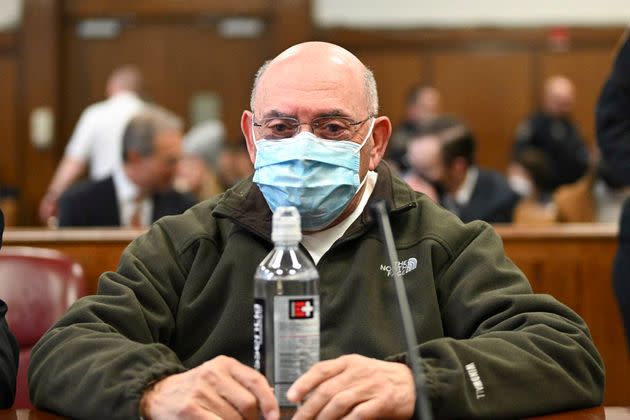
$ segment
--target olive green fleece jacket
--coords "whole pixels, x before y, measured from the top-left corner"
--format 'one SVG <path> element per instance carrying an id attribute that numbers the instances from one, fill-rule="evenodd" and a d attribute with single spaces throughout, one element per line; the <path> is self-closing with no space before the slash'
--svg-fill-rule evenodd
<path id="1" fill-rule="evenodd" d="M 182 215 L 164 218 L 131 244 L 123 254 L 117 271 L 102 274 L 96 295 L 80 299 L 34 348 L 29 373 L 31 398 L 38 407 L 76 418 L 138 418 L 139 400 L 145 388 L 161 377 L 193 368 L 218 355 L 229 355 L 251 366 L 253 357 L 253 278 L 257 265 L 272 248 L 270 239 L 271 213 L 256 185 L 247 180 L 213 200 L 201 203 Z M 597 405 L 603 400 L 604 367 L 584 322 L 574 312 L 547 295 L 533 295 L 527 279 L 504 254 L 501 240 L 488 224 L 475 222 L 466 225 L 421 194 L 413 192 L 382 163 L 371 200 L 384 197 L 389 203 L 401 270 L 410 301 L 432 408 L 437 418 L 493 418 L 516 417 Z M 328 359 L 352 352 L 375 358 L 404 361 L 405 345 L 389 265 L 377 227 L 367 210 L 320 260 L 321 320 L 321 358 Z"/>

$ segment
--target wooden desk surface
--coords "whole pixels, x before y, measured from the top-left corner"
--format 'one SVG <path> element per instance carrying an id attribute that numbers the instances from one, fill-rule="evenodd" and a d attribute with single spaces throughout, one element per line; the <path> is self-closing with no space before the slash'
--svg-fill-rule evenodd
<path id="1" fill-rule="evenodd" d="M 600 407 L 571 411 L 538 417 L 529 418 L 531 420 L 625 420 L 630 419 L 630 408 L 624 407 L 605 407 Z M 57 420 L 65 418 L 40 410 L 34 409 L 30 410 L 26 409 L 13 409 L 11 410 L 0 410 L 0 420 Z"/>

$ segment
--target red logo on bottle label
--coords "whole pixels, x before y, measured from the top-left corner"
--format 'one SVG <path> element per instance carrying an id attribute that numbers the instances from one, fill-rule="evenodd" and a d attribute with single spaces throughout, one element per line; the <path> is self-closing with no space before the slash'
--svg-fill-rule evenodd
<path id="1" fill-rule="evenodd" d="M 298 299 L 294 300 L 289 300 L 289 319 L 308 319 L 313 318 L 315 309 L 313 299 Z"/>

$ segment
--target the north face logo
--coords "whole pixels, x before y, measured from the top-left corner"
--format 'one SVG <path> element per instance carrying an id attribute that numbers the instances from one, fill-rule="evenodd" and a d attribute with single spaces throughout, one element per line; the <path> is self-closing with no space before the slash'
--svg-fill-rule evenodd
<path id="1" fill-rule="evenodd" d="M 394 267 L 399 274 L 402 275 L 406 274 L 413 270 L 417 268 L 417 259 L 412 257 L 406 260 L 397 262 L 395 263 Z M 387 276 L 390 277 L 392 274 L 392 268 L 388 265 L 381 265 L 380 270 L 387 272 Z"/>

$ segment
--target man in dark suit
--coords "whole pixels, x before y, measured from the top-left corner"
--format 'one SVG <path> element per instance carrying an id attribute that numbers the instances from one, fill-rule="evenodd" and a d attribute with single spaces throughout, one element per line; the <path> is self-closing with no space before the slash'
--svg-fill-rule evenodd
<path id="1" fill-rule="evenodd" d="M 483 220 L 490 223 L 507 223 L 512 221 L 512 214 L 519 197 L 510 187 L 505 177 L 497 172 L 480 168 L 474 163 L 475 139 L 466 125 L 452 118 L 440 118 L 427 126 L 410 143 L 407 150 L 407 158 L 410 164 L 410 180 L 414 176 L 426 181 L 434 187 L 442 205 L 457 215 L 465 222 L 476 220 Z"/>
<path id="2" fill-rule="evenodd" d="M 163 216 L 181 213 L 196 203 L 192 196 L 180 194 L 171 189 L 176 166 L 182 154 L 181 120 L 169 112 L 157 107 L 148 107 L 129 121 L 123 136 L 123 165 L 115 170 L 113 175 L 101 181 L 87 181 L 68 190 L 59 200 L 59 223 L 60 227 L 75 226 L 125 226 L 137 228 L 147 226 Z"/>
<path id="3" fill-rule="evenodd" d="M 15 338 L 9 329 L 5 317 L 7 310 L 7 306 L 4 301 L 0 300 L 0 408 L 8 408 L 12 406 L 14 401 L 16 389 L 16 379 L 19 355 L 18 346 Z M 2 238 L 4 227 L 4 215 L 0 209 L 0 249 L 2 244 Z"/>
<path id="4" fill-rule="evenodd" d="M 418 131 L 426 124 L 438 117 L 441 111 L 441 94 L 436 88 L 430 85 L 419 84 L 411 88 L 407 95 L 406 104 L 406 119 L 395 128 L 389 143 L 387 151 L 387 156 L 390 162 L 396 165 L 397 169 L 403 172 L 409 169 L 409 165 L 405 157 L 406 149 L 408 144 Z"/>
<path id="5" fill-rule="evenodd" d="M 596 120 L 597 124 L 597 139 L 602 155 L 608 166 L 619 179 L 630 185 L 630 39 L 627 32 L 624 36 L 623 42 L 613 66 L 610 76 L 603 88 L 597 106 Z M 629 349 L 630 349 L 630 200 L 626 200 L 621 215 L 619 234 L 619 245 L 615 262 L 613 276 L 613 285 L 625 326 Z"/>

